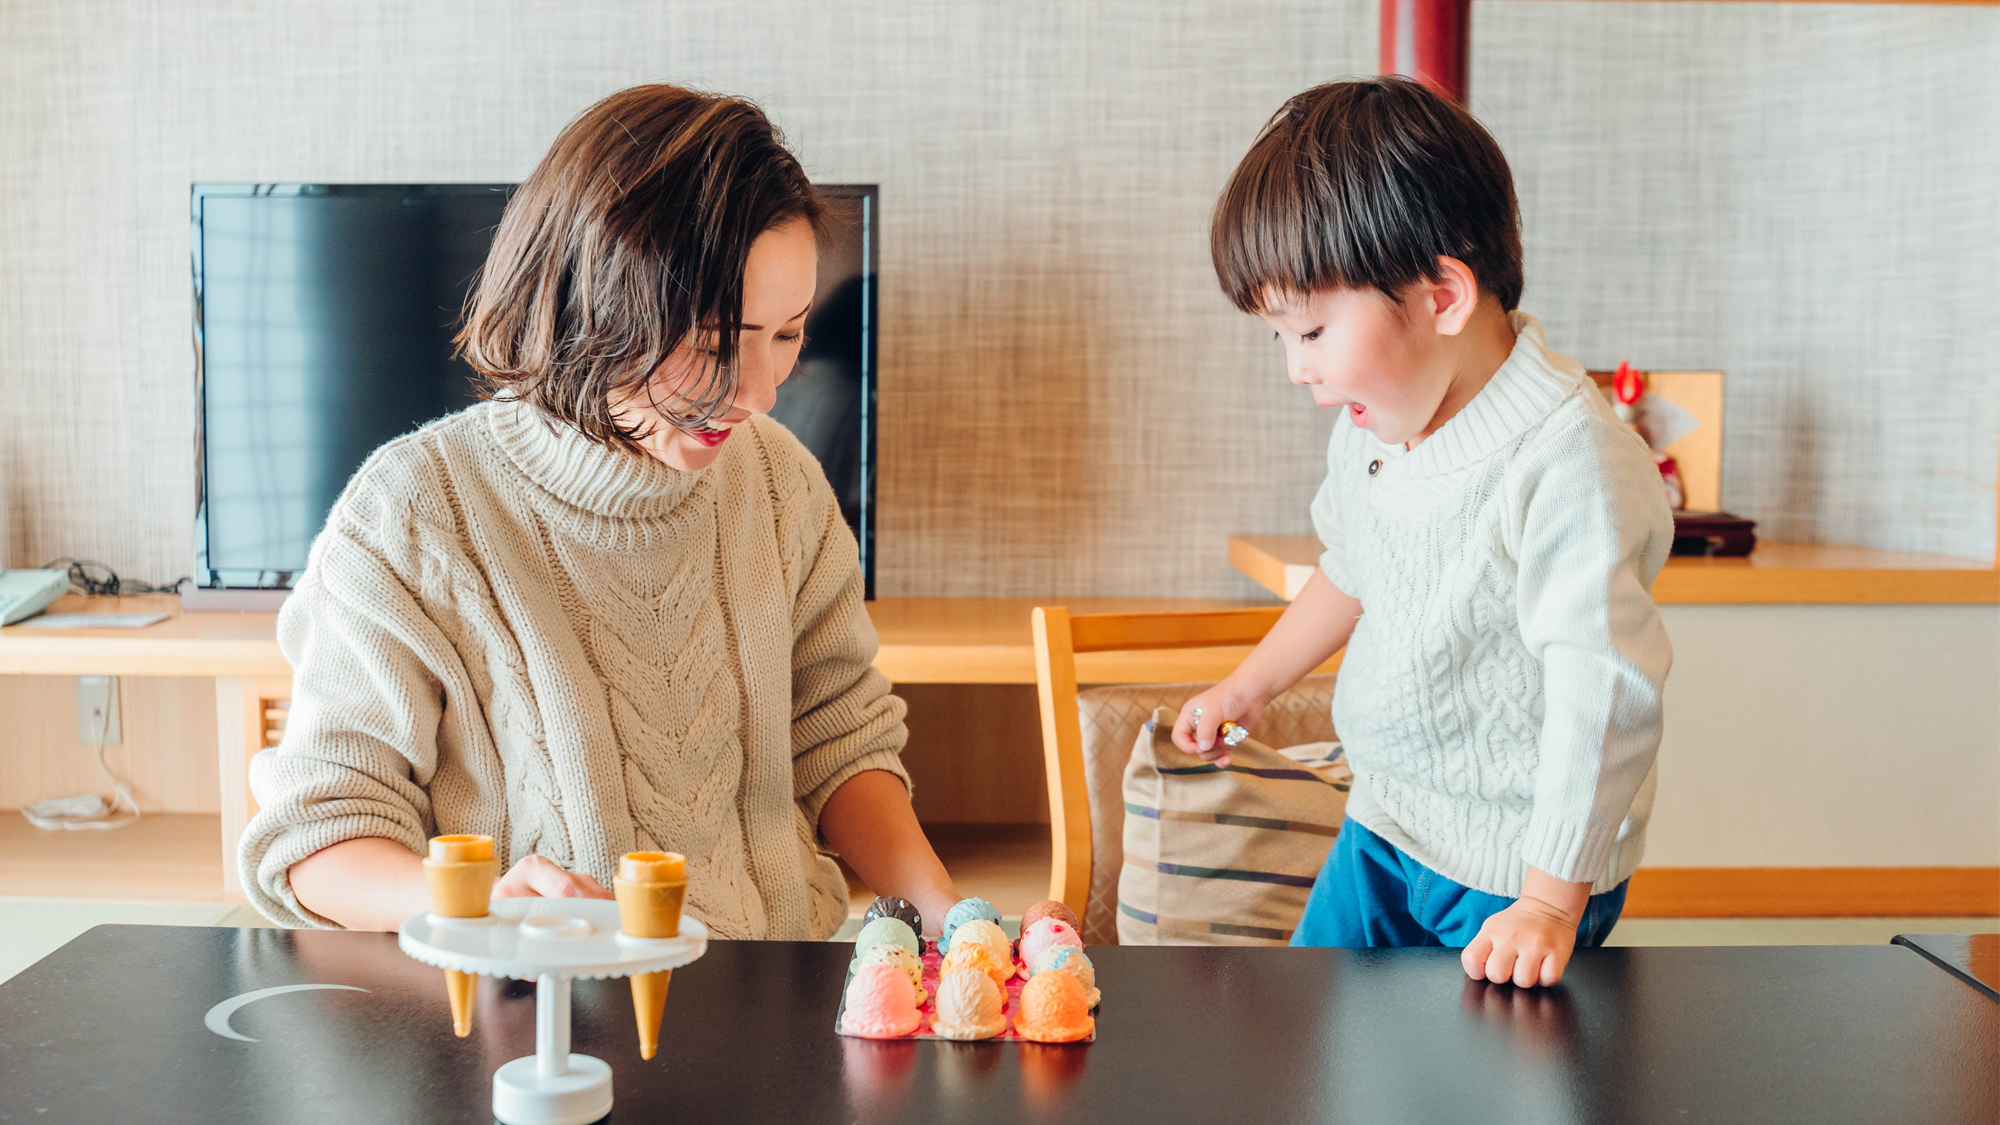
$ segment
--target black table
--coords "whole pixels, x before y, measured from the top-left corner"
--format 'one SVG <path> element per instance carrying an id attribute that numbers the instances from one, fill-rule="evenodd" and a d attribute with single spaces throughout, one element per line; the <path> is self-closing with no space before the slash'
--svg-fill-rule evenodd
<path id="1" fill-rule="evenodd" d="M 675 974 L 658 1059 L 641 1062 L 623 981 L 577 982 L 574 1049 L 609 1060 L 616 1074 L 614 1122 L 1149 1122 L 1991 1122 L 2000 1118 L 2000 1007 L 1902 947 L 1614 948 L 1579 953 L 1562 989 L 1530 992 L 1466 981 L 1450 950 L 1092 949 L 1104 995 L 1095 1044 L 1059 1046 L 866 1041 L 837 1037 L 831 1028 L 849 947 L 823 943 L 713 942 L 706 959 Z M 101 925 L 0 987 L 0 1122 L 488 1122 L 492 1070 L 533 1049 L 533 986 L 482 980 L 470 1039 L 453 1038 L 441 975 L 402 956 L 390 935 Z M 292 991 L 240 1007 L 225 1027 L 253 1043 L 212 1033 L 203 1018 L 219 1002 L 248 991 L 302 983 L 338 984 L 368 991 Z"/>
<path id="2" fill-rule="evenodd" d="M 1897 935 L 1895 943 L 1907 946 L 1994 1000 L 2000 1001 L 2000 934 L 1943 935 Z"/>

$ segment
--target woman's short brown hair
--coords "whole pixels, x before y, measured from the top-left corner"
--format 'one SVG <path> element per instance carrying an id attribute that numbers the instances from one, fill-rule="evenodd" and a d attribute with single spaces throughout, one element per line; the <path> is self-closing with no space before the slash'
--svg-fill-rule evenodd
<path id="1" fill-rule="evenodd" d="M 620 391 L 637 390 L 652 401 L 652 375 L 697 328 L 714 331 L 714 357 L 673 403 L 653 405 L 685 424 L 697 424 L 727 411 L 735 394 L 736 326 L 741 323 L 745 261 L 756 237 L 787 220 L 802 217 L 822 231 L 824 205 L 775 127 L 754 103 L 664 85 L 643 85 L 620 91 L 591 106 L 565 128 L 506 208 L 457 339 L 461 356 L 483 376 L 490 392 L 518 396 L 598 442 L 632 449 L 646 434 L 644 427 L 619 423 L 610 400 Z"/>
<path id="2" fill-rule="evenodd" d="M 1240 163 L 1217 204 L 1211 228 L 1211 254 L 1220 282 L 1233 303 L 1245 312 L 1267 311 L 1273 298 L 1345 288 L 1373 288 L 1394 299 L 1411 283 L 1439 278 L 1437 258 L 1451 256 L 1469 266 L 1480 288 L 1511 312 L 1518 304 L 1524 283 L 1518 206 L 1508 165 L 1496 141 L 1465 109 L 1415 81 L 1396 76 L 1324 84 L 1293 97 L 1268 123 Z"/>

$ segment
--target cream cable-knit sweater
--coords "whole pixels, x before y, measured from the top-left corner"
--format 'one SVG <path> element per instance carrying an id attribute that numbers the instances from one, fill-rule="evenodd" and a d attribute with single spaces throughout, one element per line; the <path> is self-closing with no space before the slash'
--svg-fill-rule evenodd
<path id="1" fill-rule="evenodd" d="M 1337 680 L 1332 716 L 1355 774 L 1346 814 L 1445 877 L 1492 895 L 1519 896 L 1525 865 L 1604 893 L 1629 876 L 1640 860 L 1661 731 L 1661 692 L 1673 653 L 1649 591 L 1672 545 L 1672 520 L 1658 472 L 1641 440 L 1618 421 L 1579 364 L 1548 351 L 1538 321 L 1515 312 L 1518 341 L 1511 355 L 1476 398 L 1412 451 L 1382 444 L 1343 413 L 1329 442 L 1327 478 L 1312 506 L 1327 576 L 1364 606 Z"/>
<path id="2" fill-rule="evenodd" d="M 846 916 L 846 885 L 835 864 L 815 847 L 820 809 L 838 786 L 866 769 L 902 772 L 903 706 L 872 662 L 879 642 L 865 610 L 856 546 L 817 462 L 785 429 L 761 417 L 739 426 L 715 463 L 696 474 L 595 444 L 517 402 L 480 404 L 385 445 L 362 467 L 334 507 L 279 621 L 279 641 L 296 674 L 283 744 L 255 756 L 249 776 L 260 810 L 240 843 L 243 881 L 261 912 L 287 925 L 330 925 L 296 901 L 286 871 L 313 851 L 354 837 L 386 836 L 420 853 L 431 834 L 491 834 L 504 866 L 536 852 L 610 884 L 618 856 L 633 849 L 681 851 L 689 861 L 688 910 L 724 938 L 825 938 Z"/>

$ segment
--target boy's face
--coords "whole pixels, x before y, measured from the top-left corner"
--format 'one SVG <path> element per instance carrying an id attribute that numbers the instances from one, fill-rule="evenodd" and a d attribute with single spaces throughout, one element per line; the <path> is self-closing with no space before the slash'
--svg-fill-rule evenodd
<path id="1" fill-rule="evenodd" d="M 1452 384 L 1457 369 L 1456 324 L 1440 325 L 1437 286 L 1419 282 L 1394 301 L 1374 289 L 1340 289 L 1274 300 L 1260 315 L 1284 344 L 1290 380 L 1308 388 L 1319 406 L 1347 409 L 1353 422 L 1386 444 L 1403 444 L 1427 434 Z"/>

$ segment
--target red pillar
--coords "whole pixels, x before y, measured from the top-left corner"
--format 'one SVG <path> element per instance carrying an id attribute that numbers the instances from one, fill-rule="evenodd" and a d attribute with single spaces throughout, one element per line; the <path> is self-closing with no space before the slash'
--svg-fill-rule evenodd
<path id="1" fill-rule="evenodd" d="M 1412 76 L 1463 105 L 1467 93 L 1469 18 L 1470 0 L 1380 0 L 1380 68 L 1383 73 Z"/>

